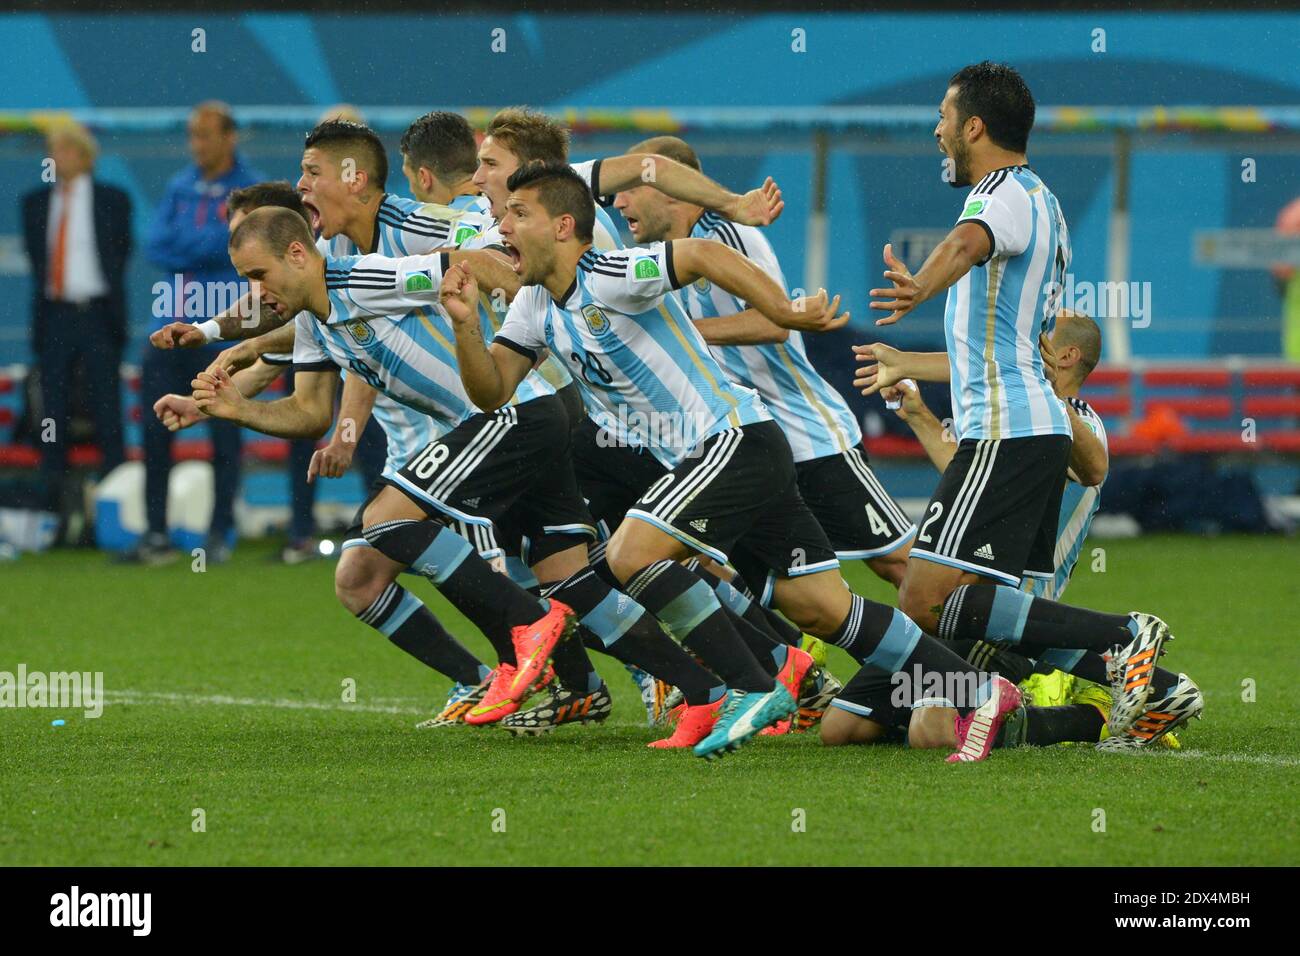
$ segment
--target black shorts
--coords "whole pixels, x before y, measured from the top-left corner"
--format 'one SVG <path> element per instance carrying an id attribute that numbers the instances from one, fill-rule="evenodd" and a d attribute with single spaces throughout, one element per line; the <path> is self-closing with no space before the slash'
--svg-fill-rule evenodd
<path id="1" fill-rule="evenodd" d="M 737 570 L 791 577 L 838 568 L 838 562 L 826 536 L 799 495 L 793 459 L 785 435 L 776 423 L 768 421 L 722 431 L 700 443 L 700 453 L 691 455 L 652 484 L 627 512 L 627 518 L 646 521 L 697 551 L 725 564 L 735 553 Z"/>
<path id="2" fill-rule="evenodd" d="M 873 667 L 864 666 L 851 678 L 830 705 L 875 722 L 887 729 L 886 739 L 905 740 L 914 708 L 901 691 L 897 694 L 894 676 Z M 963 639 L 944 643 L 951 651 L 984 671 L 996 673 L 1018 685 L 1035 671 L 1034 662 L 1011 651 L 996 648 L 986 643 Z M 953 701 L 940 695 L 916 701 L 916 706 L 954 707 Z"/>
<path id="3" fill-rule="evenodd" d="M 586 415 L 574 430 L 573 461 L 578 483 L 602 538 L 608 538 L 620 524 L 628 511 L 648 488 L 668 472 L 647 449 L 615 444 L 609 441 L 609 435 Z"/>
<path id="4" fill-rule="evenodd" d="M 897 695 L 893 676 L 875 668 L 865 666 L 860 668 L 831 702 L 830 706 L 873 721 L 886 729 L 885 739 L 892 741 L 906 741 L 913 709 Z"/>
<path id="5" fill-rule="evenodd" d="M 594 523 L 580 493 L 570 457 L 570 424 L 561 399 L 548 395 L 519 405 L 507 406 L 489 414 L 478 413 L 420 451 L 395 474 L 382 480 L 406 494 L 430 515 L 463 523 L 472 535 L 485 524 L 501 524 L 530 539 L 532 560 L 536 561 L 595 537 Z"/>
<path id="6" fill-rule="evenodd" d="M 447 525 L 471 543 L 486 561 L 502 556 L 505 550 L 498 542 L 498 537 L 492 524 L 479 521 L 472 523 L 447 517 Z M 365 511 L 381 491 L 388 483 L 378 477 L 371 485 L 367 496 L 355 513 L 351 523 L 344 532 L 341 550 L 346 550 L 353 547 L 371 547 L 370 543 L 363 535 Z"/>
<path id="7" fill-rule="evenodd" d="M 1054 573 L 1054 550 L 1072 440 L 1069 436 L 1048 435 L 1008 439 L 962 440 L 955 455 L 944 472 L 922 519 L 911 552 L 912 556 L 967 570 L 1018 588 L 1022 576 L 1051 578 Z"/>
<path id="8" fill-rule="evenodd" d="M 840 560 L 868 559 L 887 554 L 903 546 L 915 536 L 916 528 L 875 475 L 861 449 L 853 448 L 843 453 L 796 463 L 798 486 L 804 501 L 826 533 Z"/>

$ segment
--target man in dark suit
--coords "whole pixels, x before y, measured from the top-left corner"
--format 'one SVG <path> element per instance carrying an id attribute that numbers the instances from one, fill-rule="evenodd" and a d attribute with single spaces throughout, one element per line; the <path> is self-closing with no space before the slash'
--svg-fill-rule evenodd
<path id="1" fill-rule="evenodd" d="M 32 353 L 40 371 L 43 418 L 39 434 L 42 442 L 42 483 L 50 510 L 60 510 L 68 464 L 70 392 L 75 361 L 81 359 L 99 448 L 102 454 L 101 476 L 124 461 L 119 367 L 127 332 L 124 286 L 125 266 L 131 251 L 131 205 L 127 193 L 93 178 L 98 145 L 87 130 L 71 122 L 52 129 L 48 135 L 49 156 L 54 160 L 51 186 L 27 193 L 22 199 L 23 236 L 33 275 Z"/>

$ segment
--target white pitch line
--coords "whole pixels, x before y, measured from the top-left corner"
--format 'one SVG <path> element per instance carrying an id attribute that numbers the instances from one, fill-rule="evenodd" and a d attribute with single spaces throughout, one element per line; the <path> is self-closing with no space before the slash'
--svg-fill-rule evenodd
<path id="1" fill-rule="evenodd" d="M 430 712 L 428 708 L 408 707 L 372 704 L 301 700 L 281 698 L 267 699 L 240 697 L 225 695 L 201 695 L 165 692 L 124 690 L 105 693 L 105 702 L 111 704 L 147 704 L 151 703 L 254 707 L 302 710 L 341 711 L 373 713 L 424 715 Z"/>

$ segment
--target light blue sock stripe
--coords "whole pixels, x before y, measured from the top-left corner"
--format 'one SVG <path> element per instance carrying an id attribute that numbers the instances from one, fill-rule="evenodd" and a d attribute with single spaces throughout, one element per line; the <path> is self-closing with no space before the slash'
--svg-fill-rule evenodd
<path id="1" fill-rule="evenodd" d="M 905 664 L 921 637 L 922 631 L 911 619 L 894 609 L 890 625 L 874 651 L 867 658 L 863 663 L 874 665 L 893 673 L 903 670 Z"/>
<path id="2" fill-rule="evenodd" d="M 507 576 L 522 588 L 526 590 L 537 586 L 539 582 L 531 570 L 519 557 L 509 555 L 505 557 Z"/>
<path id="3" fill-rule="evenodd" d="M 739 616 L 743 616 L 752 604 L 749 598 L 727 581 L 720 579 L 713 588 L 721 603 L 732 610 Z"/>
<path id="4" fill-rule="evenodd" d="M 771 654 L 778 670 L 784 666 L 788 658 L 789 646 L 782 643 L 774 646 L 771 651 Z"/>
<path id="5" fill-rule="evenodd" d="M 1070 672 L 1086 654 L 1086 650 L 1058 649 L 1051 649 L 1037 657 L 1040 662 L 1048 664 L 1062 671 Z"/>
<path id="6" fill-rule="evenodd" d="M 396 609 L 378 630 L 389 638 L 422 606 L 422 602 L 411 593 L 406 592 Z"/>
<path id="7" fill-rule="evenodd" d="M 664 607 L 661 613 L 656 615 L 672 632 L 680 642 L 686 639 L 697 625 L 722 608 L 712 589 L 703 581 L 698 581 L 687 590 Z"/>
<path id="8" fill-rule="evenodd" d="M 646 612 L 642 606 L 625 594 L 611 590 L 594 609 L 581 619 L 580 623 L 599 637 L 607 649 L 617 642 Z"/>
<path id="9" fill-rule="evenodd" d="M 988 640 L 1019 643 L 1023 634 L 1025 622 L 1033 599 L 1030 595 L 1013 588 L 997 584 L 985 636 Z"/>
<path id="10" fill-rule="evenodd" d="M 432 580 L 435 585 L 442 583 L 451 576 L 472 550 L 467 541 L 448 529 L 444 527 L 427 548 L 412 565 L 412 569 Z"/>

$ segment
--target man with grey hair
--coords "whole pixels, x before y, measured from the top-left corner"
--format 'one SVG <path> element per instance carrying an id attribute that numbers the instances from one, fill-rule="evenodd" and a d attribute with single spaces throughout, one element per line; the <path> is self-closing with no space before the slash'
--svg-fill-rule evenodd
<path id="1" fill-rule="evenodd" d="M 33 276 L 32 358 L 40 370 L 41 417 L 54 423 L 53 439 L 42 442 L 41 482 L 49 510 L 61 511 L 68 457 L 75 366 L 81 362 L 85 387 L 84 401 L 94 422 L 96 442 L 102 454 L 101 474 L 106 474 L 123 461 L 122 415 L 118 369 L 127 332 L 124 293 L 125 266 L 131 250 L 131 204 L 126 192 L 94 178 L 98 146 L 90 132 L 74 122 L 54 125 L 46 135 L 53 176 L 49 186 L 31 191 L 22 197 L 23 237 Z"/>

